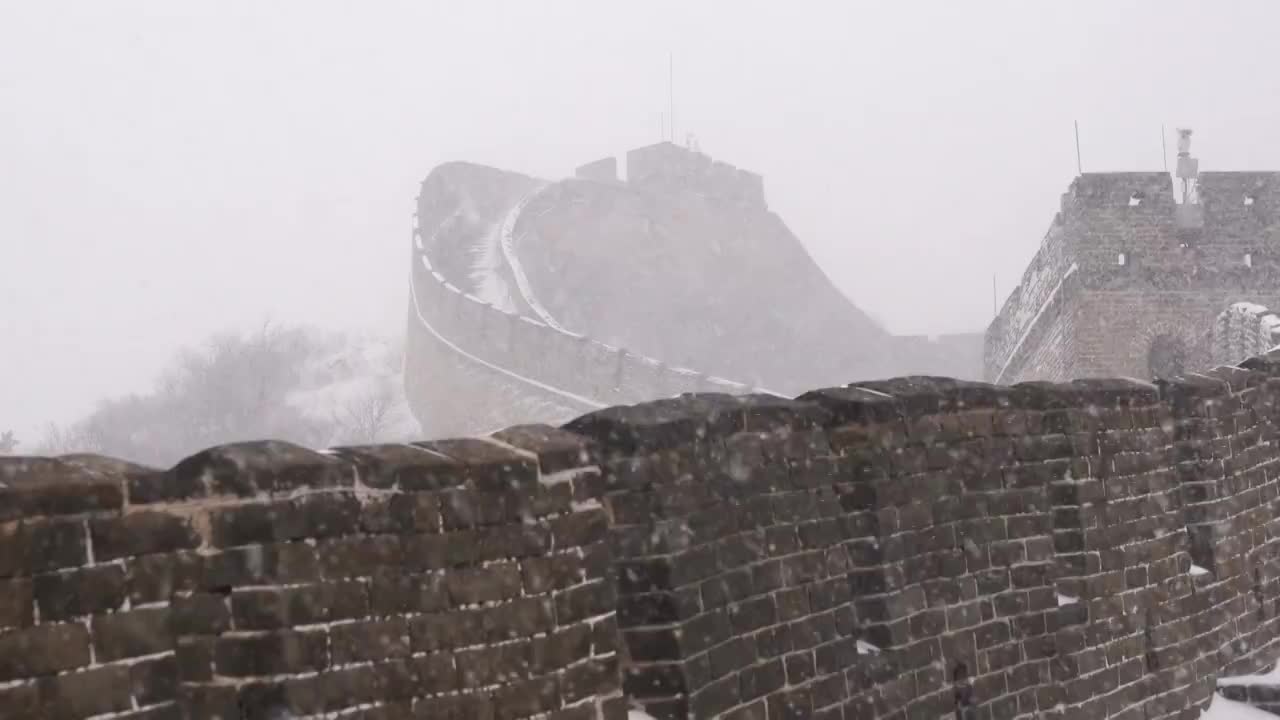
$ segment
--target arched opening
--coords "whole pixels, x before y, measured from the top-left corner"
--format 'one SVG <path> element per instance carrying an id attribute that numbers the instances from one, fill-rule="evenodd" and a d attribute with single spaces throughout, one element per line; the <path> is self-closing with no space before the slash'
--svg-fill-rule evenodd
<path id="1" fill-rule="evenodd" d="M 1155 337 L 1151 342 L 1148 353 L 1148 366 L 1151 376 L 1158 379 L 1167 379 L 1181 375 L 1185 371 L 1187 359 L 1187 348 L 1182 339 L 1172 335 L 1162 334 Z"/>

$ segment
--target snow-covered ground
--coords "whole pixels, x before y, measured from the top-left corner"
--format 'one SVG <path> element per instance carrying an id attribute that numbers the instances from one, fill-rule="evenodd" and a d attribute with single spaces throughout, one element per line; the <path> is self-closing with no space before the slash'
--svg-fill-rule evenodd
<path id="1" fill-rule="evenodd" d="M 1276 720 L 1276 716 L 1243 703 L 1229 700 L 1216 693 L 1208 710 L 1202 714 L 1200 720 Z"/>
<path id="2" fill-rule="evenodd" d="M 1280 662 L 1276 667 L 1265 673 L 1250 675 L 1243 675 L 1219 678 L 1217 682 L 1218 686 L 1233 685 L 1280 685 Z"/>
<path id="3" fill-rule="evenodd" d="M 1242 703 L 1229 700 L 1219 695 L 1215 695 L 1209 709 L 1201 715 L 1200 720 L 1276 720 L 1276 716 Z M 640 710 L 631 710 L 628 714 L 628 720 L 655 720 L 652 716 Z"/>

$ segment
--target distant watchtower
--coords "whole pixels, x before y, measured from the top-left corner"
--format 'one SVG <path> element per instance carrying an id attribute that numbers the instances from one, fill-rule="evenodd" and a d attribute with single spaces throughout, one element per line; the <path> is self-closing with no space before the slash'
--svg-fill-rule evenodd
<path id="1" fill-rule="evenodd" d="M 1245 301 L 1280 307 L 1280 172 L 1201 172 L 1190 152 L 1191 130 L 1180 130 L 1175 178 L 1164 172 L 1084 173 L 1072 182 L 1038 252 L 985 335 L 984 367 L 987 380 L 1004 384 L 1036 379 L 1047 380 L 1105 376 L 1164 377 L 1210 365 L 1210 331 L 1215 317 L 1233 303 Z"/>

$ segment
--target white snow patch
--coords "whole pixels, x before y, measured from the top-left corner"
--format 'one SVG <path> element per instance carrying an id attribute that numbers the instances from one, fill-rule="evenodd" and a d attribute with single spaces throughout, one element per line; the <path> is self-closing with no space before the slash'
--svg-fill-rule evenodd
<path id="1" fill-rule="evenodd" d="M 516 312 L 516 307 L 508 285 L 499 272 L 503 262 L 499 246 L 499 235 L 502 227 L 496 224 L 491 226 L 470 249 L 472 255 L 471 276 L 477 293 L 484 302 L 507 312 Z"/>
<path id="2" fill-rule="evenodd" d="M 1208 709 L 1201 715 L 1200 720 L 1275 720 L 1276 716 L 1243 703 L 1230 700 L 1215 693 Z"/>
<path id="3" fill-rule="evenodd" d="M 526 303 L 546 325 L 560 331 L 565 331 L 538 300 L 534 293 L 514 248 L 514 230 L 524 209 L 546 186 L 544 185 L 526 196 L 507 214 L 502 225 L 499 236 L 499 244 L 501 252 L 514 278 L 519 292 Z"/>
<path id="4" fill-rule="evenodd" d="M 1231 305 L 1231 309 L 1238 312 L 1257 314 L 1262 314 L 1268 311 L 1266 307 L 1258 304 L 1247 302 L 1240 302 Z"/>
<path id="5" fill-rule="evenodd" d="M 1079 602 L 1079 598 L 1077 597 L 1066 595 L 1059 593 L 1057 596 L 1057 602 L 1059 606 L 1077 603 Z"/>
<path id="6" fill-rule="evenodd" d="M 1199 576 L 1209 574 L 1209 570 L 1203 567 L 1196 565 L 1192 565 L 1190 569 L 1190 574 L 1193 576 Z"/>
<path id="7" fill-rule="evenodd" d="M 655 720 L 657 719 L 641 710 L 637 710 L 633 709 L 628 711 L 628 720 Z"/>
<path id="8" fill-rule="evenodd" d="M 1055 299 L 1066 280 L 1078 270 L 1078 263 L 1073 263 L 1059 280 L 1028 324 L 1026 324 L 1023 332 L 1008 354 L 1006 361 L 994 380 L 998 384 L 1002 376 L 1017 356 L 1019 350 L 1043 314 Z"/>
<path id="9" fill-rule="evenodd" d="M 1217 685 L 1221 686 L 1236 685 L 1280 685 L 1280 663 L 1277 666 L 1266 673 L 1249 675 L 1242 675 L 1230 677 L 1221 677 L 1217 679 Z"/>
<path id="10" fill-rule="evenodd" d="M 858 640 L 856 644 L 857 652 L 861 655 L 876 654 L 880 653 L 880 648 L 864 640 Z"/>

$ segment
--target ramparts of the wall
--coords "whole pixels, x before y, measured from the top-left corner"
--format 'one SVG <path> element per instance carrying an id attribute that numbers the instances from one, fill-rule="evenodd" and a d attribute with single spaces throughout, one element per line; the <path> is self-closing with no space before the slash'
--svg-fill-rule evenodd
<path id="1" fill-rule="evenodd" d="M 615 182 L 619 180 L 618 174 L 617 161 L 616 157 L 606 157 L 591 162 L 578 167 L 575 171 L 576 178 L 601 182 Z"/>
<path id="2" fill-rule="evenodd" d="M 598 441 L 604 452 L 605 502 L 612 518 L 619 592 L 618 618 L 630 653 L 623 687 L 658 717 L 735 718 L 924 717 L 1195 718 L 1210 701 L 1218 676 L 1262 670 L 1275 663 L 1280 567 L 1274 567 L 1277 446 L 1280 355 L 1154 386 L 1124 379 L 997 386 L 935 378 L 909 378 L 816 391 L 793 401 L 759 396 L 686 398 L 596 412 L 566 426 Z"/>
<path id="3" fill-rule="evenodd" d="M 597 498 L 595 459 L 579 439 L 546 427 L 521 427 L 500 434 L 503 441 L 462 439 L 416 445 L 342 448 L 322 454 L 278 442 L 245 443 L 206 450 L 163 472 L 93 457 L 73 459 L 0 458 L 0 584 L 0 715 L 6 718 L 271 719 L 286 717 L 435 718 L 624 718 L 618 678 L 619 656 L 605 514 Z"/>
<path id="4" fill-rule="evenodd" d="M 0 572 L 9 588 L 0 611 L 0 705 L 17 718 L 265 717 L 349 712 L 354 717 L 621 718 L 624 694 L 660 718 L 1128 718 L 1193 720 L 1210 701 L 1219 677 L 1264 671 L 1280 657 L 1280 352 L 1153 385 L 1125 379 L 993 385 L 919 376 L 819 390 L 791 400 L 765 395 L 692 395 L 590 413 L 559 429 L 525 426 L 479 438 L 313 452 L 275 442 L 214 447 L 161 472 L 95 457 L 0 460 Z"/>
<path id="5" fill-rule="evenodd" d="M 448 342 L 450 349 L 491 370 L 528 387 L 531 392 L 553 395 L 558 401 L 574 404 L 583 411 L 616 404 L 630 403 L 687 392 L 746 392 L 749 386 L 682 368 L 670 367 L 656 360 L 552 327 L 534 318 L 502 311 L 448 282 L 433 266 L 419 241 L 413 250 L 411 261 L 410 335 L 427 342 Z"/>
<path id="6" fill-rule="evenodd" d="M 1048 375 L 1034 360 L 1027 357 L 1043 340 L 1032 335 L 1051 336 L 1053 331 L 1035 327 L 1043 319 L 1054 320 L 1069 290 L 1064 287 L 1074 273 L 1071 264 L 1070 238 L 1065 229 L 1064 213 L 1060 212 L 1055 218 L 1020 282 L 1007 299 L 986 333 L 984 356 L 984 372 L 987 380 L 1009 384 L 1023 380 L 1039 371 L 1042 377 L 1062 379 L 1067 375 Z"/>
<path id="7" fill-rule="evenodd" d="M 633 185 L 660 184 L 667 188 L 680 187 L 702 193 L 728 203 L 762 209 L 766 208 L 763 178 L 759 175 L 713 159 L 703 153 L 682 147 L 670 142 L 663 142 L 629 151 L 627 155 L 627 181 Z"/>

